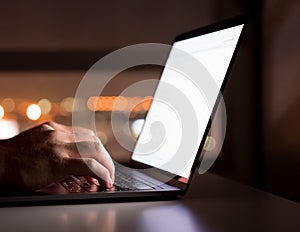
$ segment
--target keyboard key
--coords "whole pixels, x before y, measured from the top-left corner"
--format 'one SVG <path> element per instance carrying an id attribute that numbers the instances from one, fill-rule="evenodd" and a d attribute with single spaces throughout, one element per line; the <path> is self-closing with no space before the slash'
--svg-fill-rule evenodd
<path id="1" fill-rule="evenodd" d="M 100 185 L 98 180 L 95 178 L 89 176 L 85 176 L 86 180 L 91 184 L 94 184 L 98 186 Z"/>
<path id="2" fill-rule="evenodd" d="M 75 182 L 74 182 L 72 178 L 68 177 L 68 178 L 62 181 L 61 184 L 64 187 L 70 192 L 72 193 L 76 193 L 85 192 L 85 190 Z"/>

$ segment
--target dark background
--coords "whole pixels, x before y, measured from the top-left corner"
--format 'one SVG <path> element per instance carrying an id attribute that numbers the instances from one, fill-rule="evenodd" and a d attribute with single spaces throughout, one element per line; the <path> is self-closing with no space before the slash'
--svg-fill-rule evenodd
<path id="1" fill-rule="evenodd" d="M 0 98 L 9 97 L 19 97 L 34 98 L 48 96 L 58 100 L 66 96 L 74 96 L 74 92 L 85 71 L 97 60 L 107 53 L 127 45 L 146 42 L 171 43 L 175 35 L 243 13 L 248 12 L 250 16 L 250 22 L 224 94 L 228 119 L 226 136 L 222 154 L 213 166 L 212 171 L 219 174 L 293 200 L 300 202 L 300 190 L 299 185 L 300 171 L 300 127 L 299 123 L 300 113 L 300 67 L 299 63 L 300 53 L 300 2 L 295 0 L 280 1 L 276 0 L 255 1 L 237 0 L 153 1 L 82 1 L 12 1 L 0 1 Z M 126 85 L 131 79 L 122 78 L 119 85 Z"/>

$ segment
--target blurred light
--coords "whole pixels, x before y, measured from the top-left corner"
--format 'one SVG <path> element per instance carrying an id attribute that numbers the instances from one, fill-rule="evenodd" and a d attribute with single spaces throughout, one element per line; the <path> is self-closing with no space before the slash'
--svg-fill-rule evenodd
<path id="1" fill-rule="evenodd" d="M 4 116 L 5 112 L 3 107 L 0 105 L 0 121 Z"/>
<path id="2" fill-rule="evenodd" d="M 11 120 L 3 119 L 1 120 L 0 121 L 0 129 L 1 127 L 0 134 L 0 139 L 7 139 L 15 136 L 19 133 L 19 129 L 18 124 L 15 120 Z"/>
<path id="3" fill-rule="evenodd" d="M 77 112 L 82 112 L 86 111 L 86 105 L 85 101 L 81 98 L 80 98 L 75 99 L 77 100 L 73 99 L 73 106 L 72 113 L 75 109 L 76 111 Z M 76 108 L 75 106 L 76 104 Z"/>
<path id="4" fill-rule="evenodd" d="M 132 106 L 134 106 L 133 111 L 136 112 L 142 112 L 144 111 L 142 106 L 143 98 L 139 97 L 135 97 L 134 99 L 133 97 L 133 101 Z"/>
<path id="5" fill-rule="evenodd" d="M 65 98 L 61 101 L 60 106 L 60 111 L 62 115 L 67 115 L 71 113 L 72 113 L 73 108 L 74 98 L 70 97 L 66 97 L 68 98 Z"/>
<path id="6" fill-rule="evenodd" d="M 106 96 L 100 96 L 99 100 L 97 101 L 100 102 L 102 106 L 102 110 L 104 111 L 108 111 L 109 110 L 108 107 L 108 97 Z"/>
<path id="7" fill-rule="evenodd" d="M 128 106 L 128 98 L 121 96 L 120 96 L 116 97 L 116 98 L 113 110 L 118 111 L 125 111 Z"/>
<path id="8" fill-rule="evenodd" d="M 5 98 L 2 102 L 2 105 L 6 112 L 8 113 L 12 112 L 15 108 L 15 103 L 13 99 L 9 98 Z"/>
<path id="9" fill-rule="evenodd" d="M 211 151 L 215 149 L 216 145 L 216 140 L 211 136 L 207 136 L 206 141 L 205 139 L 204 150 L 208 151 Z"/>
<path id="10" fill-rule="evenodd" d="M 152 96 L 140 97 L 135 97 L 113 96 L 93 96 L 88 99 L 87 103 L 86 103 L 88 108 L 92 111 L 132 111 L 135 113 L 144 112 L 148 110 L 150 106 L 152 100 Z"/>
<path id="11" fill-rule="evenodd" d="M 48 114 L 51 110 L 52 106 L 50 100 L 46 99 L 41 99 L 38 103 L 38 104 L 41 109 L 42 114 Z"/>
<path id="12" fill-rule="evenodd" d="M 89 98 L 87 102 L 87 107 L 92 111 L 96 111 L 97 107 L 98 97 L 94 96 L 93 96 Z"/>
<path id="13" fill-rule="evenodd" d="M 112 110 L 114 103 L 112 97 L 108 97 L 106 98 L 107 106 L 107 110 L 110 111 Z"/>
<path id="14" fill-rule="evenodd" d="M 150 96 L 148 96 L 144 98 L 142 103 L 141 103 L 144 110 L 147 111 L 148 111 L 152 102 L 152 97 Z"/>
<path id="15" fill-rule="evenodd" d="M 29 105 L 26 111 L 26 114 L 29 119 L 34 120 L 38 120 L 40 118 L 42 111 L 41 113 L 41 108 L 36 104 L 33 104 Z"/>
<path id="16" fill-rule="evenodd" d="M 144 124 L 144 119 L 137 119 L 133 121 L 131 125 L 131 127 L 132 135 L 134 136 L 135 140 L 139 135 L 141 131 Z"/>
<path id="17" fill-rule="evenodd" d="M 104 146 L 106 144 L 108 140 L 107 136 L 104 132 L 100 131 L 99 132 L 98 130 L 97 135 L 101 141 Z"/>

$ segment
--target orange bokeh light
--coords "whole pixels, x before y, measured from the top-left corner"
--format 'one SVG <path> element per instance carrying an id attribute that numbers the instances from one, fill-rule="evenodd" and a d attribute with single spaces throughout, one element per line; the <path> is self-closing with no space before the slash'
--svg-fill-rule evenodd
<path id="1" fill-rule="evenodd" d="M 93 96 L 88 99 L 87 104 L 88 109 L 92 111 L 126 111 L 143 112 L 148 110 L 150 106 L 152 101 L 152 97 L 151 96 L 141 97 L 134 97 L 114 96 Z"/>

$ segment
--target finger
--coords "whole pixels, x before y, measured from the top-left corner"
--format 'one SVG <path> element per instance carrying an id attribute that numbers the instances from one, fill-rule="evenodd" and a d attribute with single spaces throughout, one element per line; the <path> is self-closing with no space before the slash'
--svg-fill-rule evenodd
<path id="1" fill-rule="evenodd" d="M 100 140 L 97 139 L 99 138 L 94 135 L 80 134 L 75 134 L 59 131 L 54 131 L 52 135 L 52 137 L 56 142 L 61 143 L 69 143 L 86 142 L 92 142 L 96 143 Z"/>
<path id="2" fill-rule="evenodd" d="M 86 128 L 76 126 L 70 127 L 72 126 L 68 126 L 51 121 L 46 123 L 55 129 L 62 132 L 71 133 L 82 134 L 95 135 L 95 133 L 93 131 Z"/>
<path id="3" fill-rule="evenodd" d="M 70 157 L 79 158 L 92 158 L 96 160 L 104 166 L 109 172 L 111 178 L 114 182 L 114 175 L 115 169 L 114 164 L 109 154 L 100 141 L 97 137 L 94 137 L 98 140 L 94 142 L 88 141 L 87 143 L 86 141 L 74 143 L 65 144 L 64 147 L 68 150 L 68 154 Z"/>
<path id="4" fill-rule="evenodd" d="M 63 173 L 66 175 L 82 175 L 97 176 L 97 177 L 102 179 L 105 183 L 106 187 L 112 187 L 113 182 L 110 176 L 109 172 L 104 166 L 94 159 L 90 158 L 81 158 L 83 159 L 77 158 L 64 158 L 63 161 Z"/>
<path id="5" fill-rule="evenodd" d="M 99 138 L 97 136 L 97 140 L 98 139 L 100 144 L 101 154 L 103 155 L 104 159 L 103 158 L 104 166 L 109 170 L 110 174 L 110 176 L 114 183 L 115 177 L 115 166 L 113 161 L 111 157 L 108 152 L 104 146 L 101 142 Z M 98 156 L 100 155 L 99 153 Z"/>

